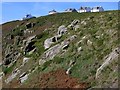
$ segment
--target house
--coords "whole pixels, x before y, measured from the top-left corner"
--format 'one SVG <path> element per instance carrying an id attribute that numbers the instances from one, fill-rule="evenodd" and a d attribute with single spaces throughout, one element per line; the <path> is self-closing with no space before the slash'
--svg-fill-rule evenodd
<path id="1" fill-rule="evenodd" d="M 73 8 L 69 8 L 64 11 L 66 12 L 77 12 L 77 10 Z"/>
<path id="2" fill-rule="evenodd" d="M 54 14 L 56 14 L 58 12 L 54 10 L 50 11 L 49 10 L 49 15 Z"/>
<path id="3" fill-rule="evenodd" d="M 100 12 L 104 11 L 103 7 L 99 6 L 95 7 L 94 6 L 91 10 L 91 12 Z"/>
<path id="4" fill-rule="evenodd" d="M 23 20 L 33 18 L 35 17 L 30 14 L 27 14 L 24 18 L 23 16 Z"/>
<path id="5" fill-rule="evenodd" d="M 91 12 L 91 8 L 89 7 L 80 7 L 81 8 L 77 11 L 80 13 L 85 12 Z"/>

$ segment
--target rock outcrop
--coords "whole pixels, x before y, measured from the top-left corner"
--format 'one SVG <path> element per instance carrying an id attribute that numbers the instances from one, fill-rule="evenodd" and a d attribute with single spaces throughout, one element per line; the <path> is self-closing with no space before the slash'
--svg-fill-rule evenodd
<path id="1" fill-rule="evenodd" d="M 4 73 L 2 72 L 0 72 L 0 81 L 4 75 Z"/>
<path id="2" fill-rule="evenodd" d="M 77 20 L 74 20 L 69 26 L 68 24 L 68 28 L 69 28 L 73 30 L 73 29 L 77 30 L 79 27 L 78 23 L 81 21 Z"/>
<path id="3" fill-rule="evenodd" d="M 71 74 L 71 71 L 70 71 L 72 68 L 76 63 L 76 61 L 75 60 L 71 60 L 69 64 L 69 68 L 66 70 L 66 74 Z"/>
<path id="4" fill-rule="evenodd" d="M 35 30 L 25 29 L 24 31 L 24 35 L 32 34 Z"/>
<path id="5" fill-rule="evenodd" d="M 25 72 L 21 74 L 19 78 L 20 82 L 20 83 L 24 83 L 28 78 L 28 74 Z"/>
<path id="6" fill-rule="evenodd" d="M 112 62 L 115 60 L 118 60 L 118 56 L 120 53 L 120 48 L 115 48 L 111 53 L 104 58 L 104 61 L 102 65 L 97 69 L 96 74 L 96 79 L 99 78 L 99 74 L 100 75 L 102 70 L 106 67 Z"/>
<path id="7" fill-rule="evenodd" d="M 28 29 L 34 27 L 35 25 L 35 23 L 30 23 L 30 22 L 26 24 L 26 28 Z"/>
<path id="8" fill-rule="evenodd" d="M 5 81 L 7 84 L 13 80 L 20 72 L 20 70 L 18 70 L 18 68 L 14 71 L 13 71 L 12 75 L 9 76 Z"/>
<path id="9" fill-rule="evenodd" d="M 24 65 L 28 62 L 30 58 L 24 57 L 23 59 L 23 63 L 22 64 Z"/>
<path id="10" fill-rule="evenodd" d="M 44 41 L 44 45 L 45 49 L 47 49 L 54 43 L 58 41 L 58 39 L 62 36 L 60 35 L 56 35 L 56 36 L 49 38 Z"/>
<path id="11" fill-rule="evenodd" d="M 16 36 L 14 39 L 14 45 L 19 45 L 20 41 L 20 36 Z"/>
<path id="12" fill-rule="evenodd" d="M 61 25 L 58 29 L 57 35 L 58 33 L 58 35 L 62 35 L 66 33 L 67 31 L 67 27 L 66 29 L 65 25 Z"/>
<path id="13" fill-rule="evenodd" d="M 35 45 L 34 47 L 35 41 L 32 41 L 36 38 L 36 34 L 35 36 L 32 36 L 28 38 L 25 40 L 23 40 L 24 53 L 24 54 L 28 53 L 33 50 L 35 49 Z"/>
<path id="14" fill-rule="evenodd" d="M 68 48 L 70 41 L 74 40 L 76 35 L 74 35 L 70 37 L 59 44 L 56 45 L 50 48 L 43 54 L 41 59 L 39 61 L 39 65 L 41 65 L 47 61 L 48 60 L 50 60 L 54 58 L 61 50 L 66 49 L 67 46 Z"/>
<path id="15" fill-rule="evenodd" d="M 18 51 L 12 51 L 9 47 L 8 50 L 5 51 L 5 56 L 3 62 L 4 65 L 8 65 L 14 61 L 15 61 L 19 58 L 20 54 Z M 10 51 L 10 52 L 9 53 L 9 51 Z"/>

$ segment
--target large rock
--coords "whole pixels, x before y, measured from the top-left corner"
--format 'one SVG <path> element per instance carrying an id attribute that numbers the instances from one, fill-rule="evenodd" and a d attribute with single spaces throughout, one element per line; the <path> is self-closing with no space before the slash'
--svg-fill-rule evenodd
<path id="1" fill-rule="evenodd" d="M 79 25 L 75 25 L 74 28 L 75 32 L 76 31 L 81 27 Z"/>
<path id="2" fill-rule="evenodd" d="M 54 46 L 49 49 L 43 54 L 42 59 L 40 59 L 39 63 L 40 65 L 47 61 L 48 60 L 53 59 L 55 55 L 56 55 L 60 52 L 61 46 L 62 45 L 58 44 Z"/>
<path id="3" fill-rule="evenodd" d="M 18 59 L 20 55 L 19 56 L 19 51 L 15 50 L 14 45 L 12 45 L 8 44 L 6 48 L 4 49 L 3 54 L 3 65 L 9 65 Z M 17 38 L 15 42 L 18 44 L 19 42 L 19 40 Z"/>
<path id="4" fill-rule="evenodd" d="M 20 82 L 20 83 L 24 83 L 28 78 L 28 74 L 25 72 L 22 74 L 21 74 L 19 78 Z"/>
<path id="5" fill-rule="evenodd" d="M 24 54 L 28 53 L 33 50 L 35 49 L 35 45 L 34 47 L 35 41 L 32 41 L 36 38 L 36 34 L 35 36 L 32 36 L 28 38 L 25 40 L 23 40 L 24 53 Z"/>
<path id="6" fill-rule="evenodd" d="M 82 25 L 86 25 L 87 23 L 84 21 L 81 22 Z"/>
<path id="7" fill-rule="evenodd" d="M 56 35 L 56 36 L 49 38 L 44 41 L 44 45 L 45 49 L 47 49 L 54 43 L 58 41 L 59 38 L 60 40 L 61 36 L 62 35 Z"/>
<path id="8" fill-rule="evenodd" d="M 65 25 L 61 25 L 58 29 L 58 35 L 62 35 L 66 33 L 67 31 L 67 27 L 66 29 Z"/>
<path id="9" fill-rule="evenodd" d="M 60 51 L 60 49 L 61 51 L 63 47 L 67 45 L 65 41 L 60 44 L 58 44 L 54 46 L 49 49 L 43 54 L 42 59 L 39 60 L 39 64 L 41 65 L 42 64 L 48 60 L 53 59 Z M 69 43 L 68 42 L 68 44 L 69 44 Z"/>
<path id="10" fill-rule="evenodd" d="M 76 28 L 76 29 L 80 27 L 77 25 L 80 21 L 78 20 L 74 20 L 69 26 L 68 24 L 68 28 L 72 28 L 72 29 Z"/>
<path id="11" fill-rule="evenodd" d="M 29 55 L 33 54 L 36 50 L 36 48 L 35 48 L 28 53 Z"/>
<path id="12" fill-rule="evenodd" d="M 14 71 L 13 71 L 12 75 L 9 76 L 5 81 L 7 84 L 13 80 L 20 72 L 20 70 L 18 70 L 18 68 Z"/>
<path id="13" fill-rule="evenodd" d="M 34 32 L 35 32 L 35 30 L 25 29 L 24 31 L 24 35 L 30 34 Z"/>
<path id="14" fill-rule="evenodd" d="M 23 46 L 27 46 L 30 42 L 36 38 L 36 35 L 32 36 L 31 36 L 24 40 L 23 41 Z"/>
<path id="15" fill-rule="evenodd" d="M 28 29 L 34 27 L 35 23 L 30 23 L 30 22 L 26 24 L 26 28 Z"/>
<path id="16" fill-rule="evenodd" d="M 35 45 L 34 47 L 35 41 L 32 41 L 27 44 L 29 45 L 26 45 L 25 50 L 26 54 L 28 51 L 28 53 L 33 50 L 35 49 Z"/>
<path id="17" fill-rule="evenodd" d="M 7 48 L 6 46 L 4 53 L 5 51 L 5 58 L 8 54 L 12 53 L 13 49 L 13 45 L 9 45 L 8 43 Z"/>
<path id="18" fill-rule="evenodd" d="M 0 72 L 0 81 L 4 75 L 4 73 L 2 72 Z"/>
<path id="19" fill-rule="evenodd" d="M 77 35 L 73 35 L 69 37 L 68 40 L 71 41 L 72 41 L 77 38 Z"/>
<path id="20" fill-rule="evenodd" d="M 61 45 L 63 50 L 68 48 L 69 46 L 69 44 L 70 42 L 66 40 L 62 42 Z"/>
<path id="21" fill-rule="evenodd" d="M 76 63 L 76 61 L 75 60 L 71 60 L 69 64 L 69 68 L 67 69 L 66 74 L 70 74 L 72 72 L 70 71 L 72 68 Z"/>
<path id="22" fill-rule="evenodd" d="M 16 62 L 20 55 L 18 52 L 19 51 L 14 51 L 16 52 L 11 52 L 6 55 L 5 56 L 3 63 L 4 65 L 8 65 L 14 62 L 15 60 Z"/>
<path id="23" fill-rule="evenodd" d="M 44 41 L 44 45 L 45 49 L 47 49 L 53 44 L 52 39 L 53 38 L 49 38 Z"/>
<path id="24" fill-rule="evenodd" d="M 19 45 L 20 41 L 20 36 L 16 36 L 14 39 L 14 43 L 15 45 Z"/>
<path id="25" fill-rule="evenodd" d="M 80 21 L 78 20 L 74 20 L 71 24 L 71 26 L 73 26 L 77 25 Z"/>
<path id="26" fill-rule="evenodd" d="M 23 63 L 22 64 L 24 65 L 28 62 L 30 58 L 24 57 L 23 59 Z"/>
<path id="27" fill-rule="evenodd" d="M 70 37 L 59 44 L 56 45 L 50 48 L 45 52 L 43 53 L 42 57 L 39 61 L 39 65 L 41 65 L 45 63 L 47 61 L 52 59 L 59 53 L 60 53 L 61 50 L 68 49 L 65 47 L 68 47 L 71 40 L 72 42 L 73 39 L 74 35 Z M 71 38 L 72 38 L 72 39 L 71 39 Z"/>
<path id="28" fill-rule="evenodd" d="M 118 60 L 118 56 L 120 53 L 120 48 L 115 48 L 111 53 L 104 58 L 104 61 L 102 65 L 97 69 L 96 74 L 96 79 L 100 77 L 99 76 L 104 68 L 106 67 L 115 60 Z"/>

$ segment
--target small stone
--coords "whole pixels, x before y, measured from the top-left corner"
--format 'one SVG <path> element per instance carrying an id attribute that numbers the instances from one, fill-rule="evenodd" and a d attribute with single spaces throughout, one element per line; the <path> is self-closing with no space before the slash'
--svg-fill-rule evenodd
<path id="1" fill-rule="evenodd" d="M 20 75 L 19 80 L 20 78 L 20 83 L 24 83 L 28 78 L 28 73 L 27 75 L 24 71 L 24 73 Z"/>
<path id="2" fill-rule="evenodd" d="M 87 45 L 91 46 L 92 44 L 93 43 L 89 40 L 87 40 Z"/>
<path id="3" fill-rule="evenodd" d="M 24 59 L 23 57 L 23 65 L 28 62 L 30 58 L 25 57 Z"/>
<path id="4" fill-rule="evenodd" d="M 78 50 L 78 52 L 82 51 L 82 47 L 79 47 Z"/>
<path id="5" fill-rule="evenodd" d="M 71 72 L 70 71 L 72 67 L 71 67 L 67 69 L 66 74 L 70 74 Z"/>

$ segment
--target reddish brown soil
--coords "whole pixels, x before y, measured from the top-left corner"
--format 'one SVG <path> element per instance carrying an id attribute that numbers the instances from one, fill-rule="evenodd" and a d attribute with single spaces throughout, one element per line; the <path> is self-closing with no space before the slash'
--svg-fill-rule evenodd
<path id="1" fill-rule="evenodd" d="M 52 72 L 44 74 L 40 77 L 39 78 L 38 82 L 37 82 L 33 84 L 27 86 L 32 88 L 34 87 L 41 88 L 88 88 L 88 84 L 86 83 L 80 83 L 78 79 L 70 77 L 71 76 L 67 75 L 63 69 L 59 69 L 59 70 Z M 24 85 L 23 87 L 25 87 Z"/>
<path id="2" fill-rule="evenodd" d="M 4 86 L 7 88 L 80 88 L 84 89 L 88 88 L 88 83 L 80 82 L 79 81 L 77 78 L 69 77 L 71 76 L 67 75 L 63 69 L 59 69 L 59 70 L 43 74 L 39 76 L 39 75 L 36 77 L 34 77 L 34 80 L 30 80 L 32 81 L 27 84 L 20 85 L 19 81 L 14 81 L 9 84 L 10 85 Z"/>
<path id="3" fill-rule="evenodd" d="M 60 70 L 53 72 L 47 73 L 49 74 L 45 74 L 41 77 L 44 77 L 44 79 L 41 78 L 41 83 L 39 83 L 40 87 L 53 87 L 62 88 L 60 87 L 65 88 L 71 88 L 75 87 L 84 88 L 87 86 L 85 83 L 79 83 L 77 79 L 75 78 L 69 77 L 71 76 L 66 75 L 65 71 L 60 69 Z M 51 79 L 52 77 L 52 81 Z"/>

